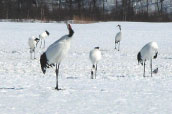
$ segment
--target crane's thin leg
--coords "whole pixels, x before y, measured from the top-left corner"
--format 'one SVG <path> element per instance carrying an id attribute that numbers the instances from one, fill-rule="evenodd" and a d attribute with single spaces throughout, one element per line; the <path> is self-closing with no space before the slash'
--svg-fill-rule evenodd
<path id="1" fill-rule="evenodd" d="M 91 79 L 93 79 L 93 74 L 94 74 L 92 69 L 91 72 Z"/>
<path id="2" fill-rule="evenodd" d="M 119 41 L 118 47 L 118 51 L 120 51 L 120 43 Z"/>
<path id="3" fill-rule="evenodd" d="M 144 63 L 144 72 L 143 77 L 145 77 L 145 60 Z"/>
<path id="4" fill-rule="evenodd" d="M 97 65 L 96 63 L 95 70 L 95 80 L 96 78 L 97 69 Z"/>
<path id="5" fill-rule="evenodd" d="M 94 66 L 93 64 L 91 71 L 91 79 L 93 79 L 94 71 Z"/>
<path id="6" fill-rule="evenodd" d="M 38 43 L 37 41 L 36 46 L 37 48 Z"/>
<path id="7" fill-rule="evenodd" d="M 152 60 L 151 58 L 151 64 L 150 62 L 151 66 L 150 64 L 151 70 L 151 78 L 152 76 Z"/>
<path id="8" fill-rule="evenodd" d="M 35 47 L 34 50 L 34 59 L 36 59 L 35 54 Z"/>
<path id="9" fill-rule="evenodd" d="M 30 59 L 32 59 L 32 55 L 31 50 L 30 48 Z"/>
<path id="10" fill-rule="evenodd" d="M 44 41 L 44 47 L 42 48 L 45 48 L 45 38 Z"/>
<path id="11" fill-rule="evenodd" d="M 56 85 L 55 89 L 57 90 L 61 90 L 58 88 L 58 78 L 59 70 L 59 66 L 60 64 L 57 65 L 56 63 Z"/>
<path id="12" fill-rule="evenodd" d="M 41 40 L 40 43 L 41 41 L 40 47 L 41 49 L 42 43 L 42 39 L 39 40 Z"/>
<path id="13" fill-rule="evenodd" d="M 115 50 L 116 48 L 116 41 L 115 43 Z"/>

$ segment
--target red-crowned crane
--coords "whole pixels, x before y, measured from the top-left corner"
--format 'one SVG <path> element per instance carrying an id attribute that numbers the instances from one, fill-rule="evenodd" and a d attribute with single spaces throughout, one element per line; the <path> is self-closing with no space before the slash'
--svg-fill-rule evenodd
<path id="1" fill-rule="evenodd" d="M 158 54 L 158 46 L 156 42 L 150 42 L 144 46 L 139 52 L 137 56 L 138 64 L 141 63 L 143 66 L 144 64 L 144 71 L 143 75 L 145 78 L 145 62 L 148 60 L 150 60 L 151 74 L 151 78 L 152 76 L 152 59 L 156 59 Z"/>
<path id="2" fill-rule="evenodd" d="M 45 48 L 45 38 L 49 36 L 50 34 L 47 30 L 46 31 L 42 33 L 39 35 L 39 39 L 41 40 L 40 49 L 42 45 L 42 43 L 44 40 L 44 44 L 43 48 Z"/>
<path id="3" fill-rule="evenodd" d="M 70 24 L 67 24 L 67 27 L 69 31 L 69 34 L 67 35 L 62 36 L 61 38 L 49 46 L 47 50 L 41 55 L 40 60 L 41 67 L 42 71 L 45 75 L 46 71 L 47 67 L 48 68 L 56 65 L 56 71 L 55 69 L 56 75 L 56 85 L 55 89 L 58 90 L 60 90 L 58 86 L 58 77 L 60 64 L 61 62 L 67 54 L 70 48 L 70 44 L 72 39 L 72 37 L 74 33 Z"/>
<path id="4" fill-rule="evenodd" d="M 35 54 L 35 50 L 40 39 L 35 37 L 36 36 L 33 36 L 29 38 L 28 42 L 30 49 L 30 57 L 32 60 L 32 55 L 34 52 L 34 59 L 36 59 Z"/>
<path id="5" fill-rule="evenodd" d="M 93 79 L 94 78 L 93 75 L 94 77 L 94 73 L 95 71 L 95 79 L 96 79 L 97 65 L 97 64 L 101 59 L 102 57 L 101 52 L 99 48 L 100 47 L 95 47 L 94 49 L 90 51 L 89 57 L 93 65 L 91 71 L 91 79 Z"/>
<path id="6" fill-rule="evenodd" d="M 122 38 L 121 25 L 117 25 L 117 28 L 118 26 L 120 31 L 116 34 L 115 39 L 115 50 L 116 48 L 116 44 L 118 44 L 118 52 L 120 49 L 120 42 Z"/>

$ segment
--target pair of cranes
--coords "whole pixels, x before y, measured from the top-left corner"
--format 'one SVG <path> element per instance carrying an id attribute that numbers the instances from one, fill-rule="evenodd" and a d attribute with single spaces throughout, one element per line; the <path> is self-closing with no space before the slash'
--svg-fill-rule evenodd
<path id="1" fill-rule="evenodd" d="M 140 63 L 142 63 L 140 64 L 144 66 L 144 71 L 143 76 L 145 77 L 145 64 L 147 60 L 150 60 L 151 73 L 151 77 L 152 77 L 152 73 L 156 73 L 158 72 L 158 68 L 156 68 L 153 72 L 152 69 L 152 59 L 156 59 L 158 54 L 158 46 L 156 42 L 150 42 L 146 44 L 139 52 L 137 56 L 138 64 Z M 116 48 L 116 44 L 118 44 L 118 52 L 120 49 L 120 42 L 122 38 L 121 25 L 117 25 L 117 28 L 118 26 L 120 31 L 116 34 L 115 41 L 115 50 Z"/>
<path id="2" fill-rule="evenodd" d="M 56 67 L 55 73 L 56 71 L 56 85 L 55 89 L 57 90 L 61 90 L 60 89 L 58 85 L 58 78 L 60 66 L 61 62 L 63 59 L 67 54 L 70 48 L 70 45 L 74 32 L 70 24 L 67 24 L 67 29 L 68 27 L 69 34 L 67 35 L 62 36 L 61 38 L 49 46 L 45 52 L 41 55 L 40 60 L 41 67 L 42 71 L 45 75 L 46 71 L 46 69 L 54 66 Z M 93 74 L 95 71 L 95 78 L 96 76 L 97 67 L 97 63 L 101 58 L 101 53 L 99 49 L 99 47 L 96 47 L 95 49 L 90 52 L 90 58 L 93 64 L 93 68 L 91 72 L 92 73 L 92 77 L 93 79 Z"/>
<path id="3" fill-rule="evenodd" d="M 30 37 L 28 41 L 28 42 L 30 49 L 30 58 L 33 59 L 32 55 L 33 56 L 34 54 L 34 59 L 36 59 L 35 54 L 35 50 L 39 41 L 41 41 L 40 47 L 41 49 L 42 43 L 44 40 L 44 46 L 42 48 L 45 48 L 45 38 L 49 36 L 50 34 L 46 29 L 46 31 L 40 34 L 39 37 L 40 38 L 38 38 L 34 36 Z"/>
<path id="4" fill-rule="evenodd" d="M 69 34 L 67 35 L 62 36 L 61 38 L 49 46 L 45 52 L 41 55 L 40 60 L 41 67 L 42 71 L 45 75 L 46 71 L 46 69 L 54 66 L 56 67 L 55 73 L 56 71 L 56 85 L 55 89 L 57 90 L 61 90 L 60 89 L 58 85 L 58 78 L 60 66 L 61 62 L 63 59 L 67 54 L 70 48 L 70 45 L 74 32 L 70 24 L 67 24 L 67 29 L 68 27 Z M 152 59 L 153 59 L 157 58 L 158 50 L 158 46 L 156 42 L 151 42 L 147 44 L 146 44 L 139 52 L 137 56 L 138 62 L 144 65 L 144 77 L 145 75 L 145 63 L 147 60 L 151 60 L 151 66 L 152 64 Z M 89 56 L 91 61 L 93 65 L 91 71 L 91 78 L 93 79 L 95 74 L 95 78 L 96 78 L 97 66 L 98 61 L 101 60 L 101 52 L 99 47 L 95 47 L 94 49 L 90 51 L 90 56 Z M 121 26 L 119 24 L 118 26 L 121 32 L 117 33 L 115 40 L 115 50 L 116 48 L 116 44 L 118 44 L 118 50 L 119 52 L 121 38 L 122 38 Z M 151 68 L 151 77 L 152 75 L 152 66 Z"/>
<path id="5" fill-rule="evenodd" d="M 96 79 L 97 66 L 97 64 L 101 59 L 102 57 L 101 52 L 99 48 L 100 47 L 95 47 L 94 49 L 90 51 L 90 53 L 89 57 L 93 65 L 92 64 L 91 74 L 91 78 L 92 80 L 95 76 Z M 120 49 L 120 42 L 122 38 L 121 25 L 117 25 L 117 27 L 119 27 L 120 32 L 117 33 L 115 39 L 115 51 L 117 49 L 116 46 L 117 44 L 118 46 L 118 52 Z"/>

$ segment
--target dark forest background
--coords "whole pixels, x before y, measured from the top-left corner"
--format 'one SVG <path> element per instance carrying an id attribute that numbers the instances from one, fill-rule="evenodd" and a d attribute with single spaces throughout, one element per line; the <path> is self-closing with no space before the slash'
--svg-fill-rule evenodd
<path id="1" fill-rule="evenodd" d="M 143 10 L 143 9 L 136 13 L 135 11 L 135 7 L 133 5 L 135 1 L 136 0 L 121 0 L 119 4 L 118 0 L 113 0 L 117 3 L 113 6 L 109 12 L 109 10 L 107 11 L 105 7 L 105 2 L 106 4 L 107 0 L 55 0 L 52 2 L 47 2 L 44 0 L 0 0 L 0 19 L 11 19 L 19 21 L 27 19 L 47 21 L 56 21 L 73 20 L 94 21 L 152 21 L 156 22 L 165 21 L 172 21 L 171 15 L 167 13 L 163 10 L 163 0 L 159 0 L 157 3 L 158 10 L 155 12 L 151 14 L 150 15 L 148 10 L 149 10 L 148 6 L 149 4 L 146 5 L 146 10 Z"/>

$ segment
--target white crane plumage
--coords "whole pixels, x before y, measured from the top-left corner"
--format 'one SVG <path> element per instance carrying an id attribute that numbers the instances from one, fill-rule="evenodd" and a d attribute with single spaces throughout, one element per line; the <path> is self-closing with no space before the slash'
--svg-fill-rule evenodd
<path id="1" fill-rule="evenodd" d="M 47 50 L 41 55 L 40 60 L 42 72 L 45 74 L 46 73 L 46 69 L 50 67 L 55 66 L 56 63 L 56 71 L 55 69 L 56 75 L 56 85 L 55 89 L 60 90 L 58 86 L 58 81 L 59 67 L 62 60 L 67 54 L 70 48 L 70 45 L 72 37 L 74 33 L 74 32 L 71 27 L 69 23 L 67 26 L 67 27 L 69 31 L 69 34 L 67 35 L 62 36 L 61 38 L 49 46 Z"/>
<path id="2" fill-rule="evenodd" d="M 46 31 L 42 33 L 39 35 L 39 39 L 41 40 L 40 49 L 42 45 L 42 43 L 44 40 L 44 44 L 43 48 L 45 48 L 45 38 L 49 36 L 50 34 L 47 30 Z"/>
<path id="3" fill-rule="evenodd" d="M 118 26 L 120 31 L 116 34 L 115 39 L 115 50 L 116 48 L 116 44 L 118 44 L 118 52 L 120 49 L 120 42 L 122 38 L 121 25 L 117 25 L 117 28 Z"/>
<path id="4" fill-rule="evenodd" d="M 35 54 L 35 50 L 40 39 L 35 37 L 36 36 L 33 36 L 29 38 L 28 42 L 30 50 L 30 57 L 32 60 L 32 55 L 34 52 L 34 59 L 36 59 Z"/>
<path id="5" fill-rule="evenodd" d="M 143 75 L 145 78 L 145 62 L 148 60 L 150 60 L 151 74 L 152 77 L 152 59 L 156 59 L 158 54 L 158 46 L 156 42 L 150 42 L 144 46 L 139 52 L 137 56 L 138 64 L 141 63 L 143 66 L 144 64 L 144 71 Z"/>
<path id="6" fill-rule="evenodd" d="M 90 51 L 89 57 L 91 61 L 91 62 L 93 65 L 91 71 L 91 79 L 93 79 L 94 71 L 95 73 L 95 79 L 96 77 L 97 68 L 97 64 L 101 59 L 102 57 L 101 52 L 99 48 L 100 47 L 95 47 L 94 49 Z"/>

